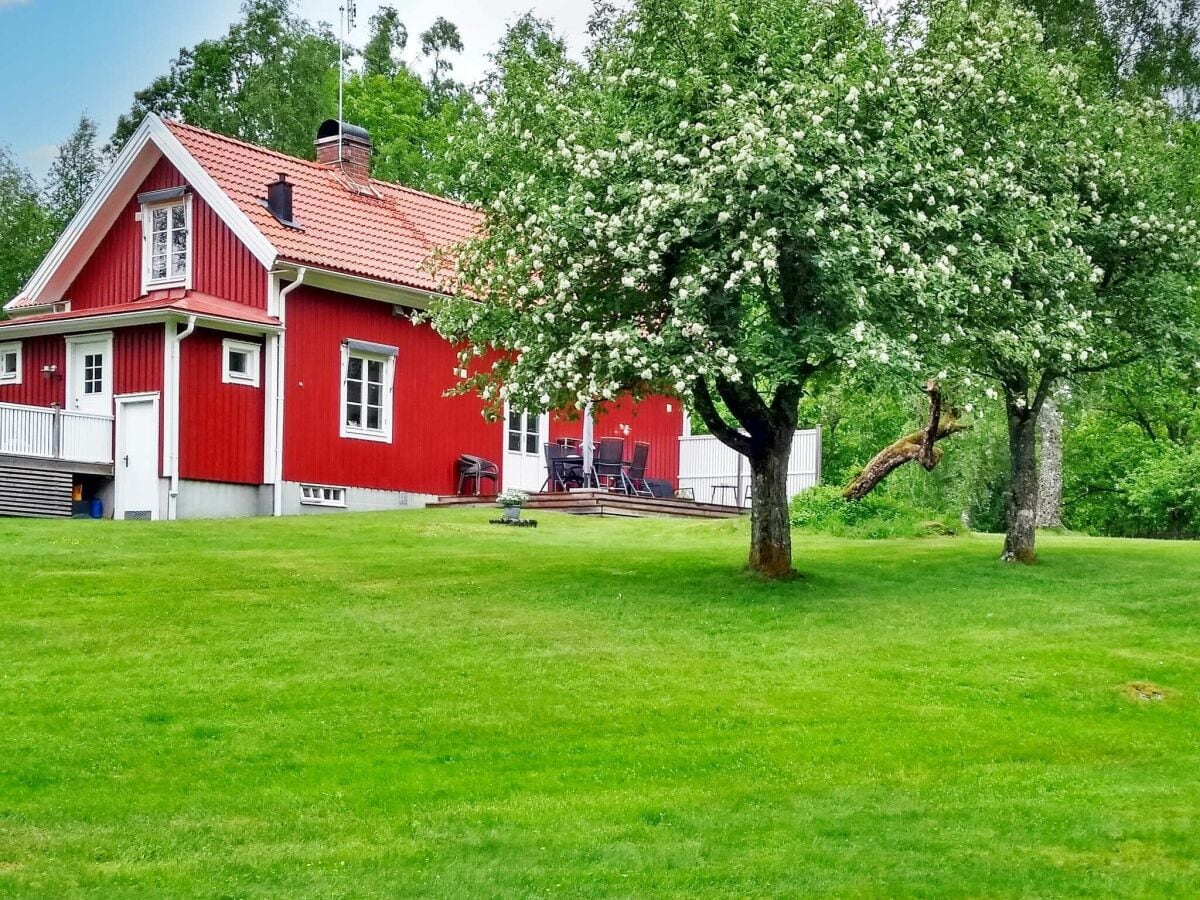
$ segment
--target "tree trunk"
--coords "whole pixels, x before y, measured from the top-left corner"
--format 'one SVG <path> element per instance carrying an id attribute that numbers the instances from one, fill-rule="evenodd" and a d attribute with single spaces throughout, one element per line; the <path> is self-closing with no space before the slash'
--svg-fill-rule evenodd
<path id="1" fill-rule="evenodd" d="M 1039 480 L 1037 516 L 1037 526 L 1043 528 L 1058 528 L 1062 526 L 1061 510 L 1062 494 L 1062 432 L 1063 424 L 1061 412 L 1051 399 L 1046 399 L 1038 418 L 1041 450 L 1038 476 Z"/>
<path id="2" fill-rule="evenodd" d="M 1007 498 L 1007 529 L 1002 560 L 1031 564 L 1036 562 L 1035 546 L 1038 502 L 1038 474 L 1036 454 L 1037 421 L 1036 406 L 1032 409 L 1017 406 L 1010 402 L 1007 411 L 1009 438 L 1011 481 Z"/>
<path id="3" fill-rule="evenodd" d="M 750 456 L 752 492 L 750 568 L 762 576 L 775 579 L 785 577 L 792 573 L 792 555 L 789 507 L 787 491 L 787 476 L 793 432 L 777 434 L 766 449 Z"/>

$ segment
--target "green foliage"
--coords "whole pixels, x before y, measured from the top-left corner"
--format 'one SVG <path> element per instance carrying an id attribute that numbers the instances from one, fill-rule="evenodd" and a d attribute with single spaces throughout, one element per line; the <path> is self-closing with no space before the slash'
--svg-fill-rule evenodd
<path id="1" fill-rule="evenodd" d="M 840 537 L 877 539 L 904 537 L 942 536 L 956 534 L 963 530 L 961 523 L 952 515 L 925 508 L 916 507 L 899 499 L 876 491 L 859 501 L 848 501 L 842 498 L 840 487 L 818 486 L 802 492 L 791 501 L 790 524 L 804 532 Z"/>
<path id="2" fill-rule="evenodd" d="M 132 110 L 121 117 L 109 147 L 118 151 L 148 113 L 153 112 L 303 158 L 313 156 L 313 137 L 320 122 L 335 113 L 329 106 L 325 87 L 327 74 L 336 67 L 339 53 L 337 40 L 327 27 L 316 28 L 296 14 L 294 0 L 246 0 L 242 17 L 222 38 L 206 41 L 181 51 L 166 73 L 136 95 Z"/>
<path id="3" fill-rule="evenodd" d="M 97 123 L 84 113 L 67 141 L 60 145 L 46 180 L 46 203 L 57 227 L 61 231 L 83 205 L 97 184 L 105 169 L 105 160 L 97 143 Z"/>
<path id="4" fill-rule="evenodd" d="M 20 291 L 51 245 L 57 232 L 56 221 L 44 206 L 36 183 L 27 171 L 16 162 L 7 148 L 0 146 L 0 306 L 9 301 Z"/>
<path id="5" fill-rule="evenodd" d="M 407 44 L 408 32 L 398 13 L 394 7 L 384 5 L 370 19 L 370 37 L 363 51 L 363 75 L 367 78 L 378 76 L 391 79 L 405 67 L 398 57 Z"/>

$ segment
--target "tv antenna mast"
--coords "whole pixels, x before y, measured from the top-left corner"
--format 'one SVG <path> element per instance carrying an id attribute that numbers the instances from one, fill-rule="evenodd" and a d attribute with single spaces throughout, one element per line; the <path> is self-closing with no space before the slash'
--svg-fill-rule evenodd
<path id="1" fill-rule="evenodd" d="M 338 156 L 340 165 L 343 158 L 343 139 L 345 60 L 345 49 L 348 33 L 354 31 L 357 15 L 356 0 L 346 0 L 339 8 L 340 31 L 339 48 L 339 79 L 338 102 Z"/>

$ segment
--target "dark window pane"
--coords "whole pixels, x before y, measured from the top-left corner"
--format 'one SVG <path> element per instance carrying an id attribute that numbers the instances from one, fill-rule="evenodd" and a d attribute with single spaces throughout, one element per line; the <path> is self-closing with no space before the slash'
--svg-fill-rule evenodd
<path id="1" fill-rule="evenodd" d="M 155 232 L 161 232 L 166 230 L 168 222 L 167 209 L 159 208 L 152 211 L 152 230 Z"/>
<path id="2" fill-rule="evenodd" d="M 348 377 L 355 380 L 362 380 L 363 362 L 361 358 L 351 356 L 349 359 L 348 366 Z"/>
<path id="3" fill-rule="evenodd" d="M 536 454 L 538 451 L 538 445 L 539 441 L 537 432 L 527 434 L 526 439 L 526 452 L 530 454 Z"/>
<path id="4" fill-rule="evenodd" d="M 378 361 L 368 361 L 368 380 L 372 382 L 381 383 L 382 381 L 382 363 Z"/>
<path id="5" fill-rule="evenodd" d="M 362 382 L 352 381 L 347 383 L 347 402 L 357 404 L 362 403 Z"/>
<path id="6" fill-rule="evenodd" d="M 177 229 L 183 229 L 185 225 L 185 208 L 183 204 L 171 208 L 172 228 Z"/>
<path id="7" fill-rule="evenodd" d="M 367 394 L 367 403 L 377 407 L 382 405 L 382 386 L 377 384 L 369 384 Z"/>
<path id="8" fill-rule="evenodd" d="M 522 413 L 515 411 L 510 411 L 509 416 L 509 426 L 510 430 L 519 431 L 523 429 Z"/>
<path id="9" fill-rule="evenodd" d="M 376 407 L 367 407 L 367 429 L 378 430 L 381 428 L 381 411 Z"/>
<path id="10" fill-rule="evenodd" d="M 230 372 L 240 374 L 246 374 L 248 367 L 248 357 L 246 353 L 235 351 L 230 351 L 229 358 L 229 368 Z"/>
<path id="11" fill-rule="evenodd" d="M 357 427 L 361 427 L 362 419 L 362 409 L 360 405 L 356 404 L 347 404 L 347 424 Z"/>
<path id="12" fill-rule="evenodd" d="M 517 431 L 511 431 L 509 435 L 508 450 L 515 452 L 520 452 L 522 440 L 521 432 Z"/>

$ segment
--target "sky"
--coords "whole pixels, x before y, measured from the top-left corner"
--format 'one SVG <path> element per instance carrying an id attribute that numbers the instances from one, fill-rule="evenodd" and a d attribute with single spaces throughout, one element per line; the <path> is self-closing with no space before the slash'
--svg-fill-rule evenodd
<path id="1" fill-rule="evenodd" d="M 115 126 L 117 117 L 128 109 L 135 93 L 165 71 L 180 49 L 223 34 L 238 17 L 242 0 L 0 0 L 0 142 L 39 178 L 45 174 L 58 144 L 66 139 L 83 111 L 98 121 L 104 141 Z M 590 0 L 447 0 L 433 5 L 425 0 L 391 0 L 410 31 L 408 56 L 414 63 L 419 57 L 417 35 L 442 14 L 459 26 L 466 51 L 455 60 L 455 77 L 470 84 L 486 70 L 487 56 L 510 22 L 528 10 L 554 21 L 574 51 L 582 49 Z M 342 0 L 298 0 L 298 11 L 309 20 L 336 23 Z M 367 38 L 367 20 L 380 4 L 375 0 L 358 0 L 358 26 L 349 39 L 360 47 Z"/>

